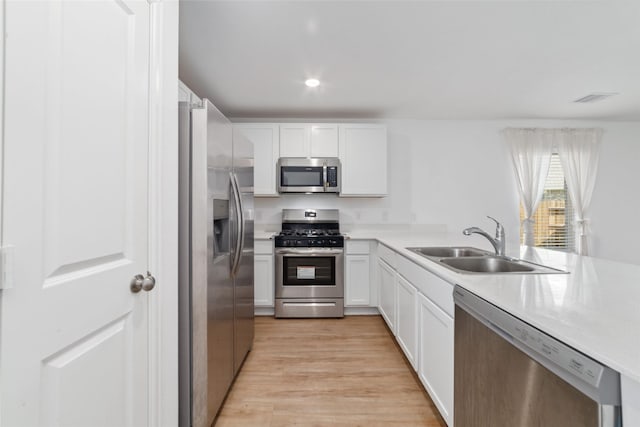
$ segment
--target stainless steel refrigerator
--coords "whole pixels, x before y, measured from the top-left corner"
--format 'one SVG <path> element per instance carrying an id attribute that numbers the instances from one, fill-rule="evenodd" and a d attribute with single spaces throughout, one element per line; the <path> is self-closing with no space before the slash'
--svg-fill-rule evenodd
<path id="1" fill-rule="evenodd" d="M 207 99 L 200 104 L 179 103 L 180 161 L 179 296 L 179 363 L 180 427 L 209 427 L 214 420 L 235 377 L 252 345 L 254 324 L 253 217 L 253 145 L 247 139 L 233 141 L 232 123 Z"/>

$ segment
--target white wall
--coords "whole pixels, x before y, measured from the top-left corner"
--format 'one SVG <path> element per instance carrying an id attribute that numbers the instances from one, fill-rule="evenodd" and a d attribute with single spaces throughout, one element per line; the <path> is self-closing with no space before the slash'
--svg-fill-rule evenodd
<path id="1" fill-rule="evenodd" d="M 637 227 L 640 222 L 640 122 L 631 123 L 613 123 L 601 125 L 605 129 L 597 179 L 592 201 L 591 223 L 592 235 L 591 245 L 594 256 L 626 262 L 640 264 L 640 232 Z"/>
<path id="2" fill-rule="evenodd" d="M 381 199 L 345 199 L 330 195 L 285 195 L 278 198 L 256 200 L 257 226 L 276 227 L 280 220 L 280 213 L 282 208 L 340 208 L 343 228 L 363 227 L 369 224 L 444 224 L 452 233 L 474 224 L 491 232 L 493 225 L 485 216 L 490 214 L 504 223 L 509 245 L 517 245 L 519 232 L 519 203 L 510 162 L 500 130 L 506 127 L 585 127 L 598 126 L 605 129 L 600 167 L 592 204 L 593 256 L 640 264 L 640 234 L 631 228 L 637 223 L 635 212 L 640 210 L 640 192 L 635 188 L 640 179 L 640 122 L 598 122 L 531 120 L 487 121 L 456 121 L 388 120 L 389 196 Z"/>

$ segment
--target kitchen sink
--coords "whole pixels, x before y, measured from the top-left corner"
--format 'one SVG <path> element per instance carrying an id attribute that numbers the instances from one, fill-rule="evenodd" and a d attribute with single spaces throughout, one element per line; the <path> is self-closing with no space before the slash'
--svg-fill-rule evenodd
<path id="1" fill-rule="evenodd" d="M 443 258 L 436 260 L 442 265 L 460 273 L 474 273 L 495 274 L 504 273 L 527 274 L 540 274 L 567 273 L 564 271 L 521 260 L 498 256 L 485 256 L 483 257 L 449 258 Z"/>
<path id="2" fill-rule="evenodd" d="M 564 274 L 568 272 L 518 259 L 501 256 L 476 248 L 451 246 L 453 247 L 408 247 L 407 249 L 443 266 L 458 273 L 469 274 Z"/>
<path id="3" fill-rule="evenodd" d="M 451 257 L 456 258 L 460 257 L 481 256 L 489 255 L 489 252 L 475 248 L 469 247 L 415 247 L 407 249 L 425 257 L 433 257 L 438 258 Z"/>

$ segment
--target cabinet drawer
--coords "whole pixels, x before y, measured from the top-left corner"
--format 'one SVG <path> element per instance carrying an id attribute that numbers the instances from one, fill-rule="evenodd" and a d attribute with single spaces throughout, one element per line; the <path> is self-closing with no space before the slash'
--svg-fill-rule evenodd
<path id="1" fill-rule="evenodd" d="M 419 290 L 418 291 L 425 295 L 450 316 L 453 317 L 454 313 L 453 290 L 453 286 L 439 277 L 404 257 L 398 255 L 396 270 Z"/>
<path id="2" fill-rule="evenodd" d="M 370 240 L 350 240 L 346 242 L 346 254 L 358 254 L 365 255 L 370 253 Z"/>
<path id="3" fill-rule="evenodd" d="M 390 249 L 382 244 L 378 244 L 378 254 L 379 258 L 383 260 L 390 266 L 395 269 L 396 267 L 396 252 Z"/>
<path id="4" fill-rule="evenodd" d="M 271 240 L 255 240 L 254 243 L 254 253 L 257 254 L 265 254 L 269 255 L 273 254 L 273 241 Z"/>

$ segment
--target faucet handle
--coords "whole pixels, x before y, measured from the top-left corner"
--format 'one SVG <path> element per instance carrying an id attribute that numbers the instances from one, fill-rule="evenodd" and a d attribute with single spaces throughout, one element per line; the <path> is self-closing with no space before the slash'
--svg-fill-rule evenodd
<path id="1" fill-rule="evenodd" d="M 487 215 L 487 219 L 488 218 L 492 220 L 496 223 L 496 238 L 501 238 L 503 235 L 504 237 L 504 228 L 500 222 L 494 218 L 490 216 Z"/>

